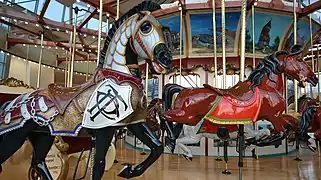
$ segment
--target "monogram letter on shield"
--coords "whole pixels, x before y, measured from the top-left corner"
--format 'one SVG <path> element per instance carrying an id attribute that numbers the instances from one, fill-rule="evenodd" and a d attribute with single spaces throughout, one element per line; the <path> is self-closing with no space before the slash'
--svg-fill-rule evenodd
<path id="1" fill-rule="evenodd" d="M 86 109 L 84 113 L 83 121 L 82 126 L 89 128 L 100 128 L 110 126 L 114 124 L 119 122 L 130 115 L 133 111 L 131 103 L 131 97 L 132 87 L 129 85 L 119 85 L 115 83 L 110 79 L 105 79 L 95 90 L 88 101 Z"/>

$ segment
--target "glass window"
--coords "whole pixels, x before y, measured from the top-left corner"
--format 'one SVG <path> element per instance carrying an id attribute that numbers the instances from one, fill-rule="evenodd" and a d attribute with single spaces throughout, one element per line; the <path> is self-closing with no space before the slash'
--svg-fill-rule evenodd
<path id="1" fill-rule="evenodd" d="M 15 3 L 20 6 L 24 8 L 29 10 L 30 11 L 34 12 L 35 10 L 36 0 L 32 1 L 22 0 L 15 0 Z"/>
<path id="2" fill-rule="evenodd" d="M 7 55 L 3 54 L 5 53 L 0 53 L 0 79 L 6 78 L 5 77 L 5 73 L 6 75 L 5 69 L 6 71 L 6 65 Z"/>
<path id="3" fill-rule="evenodd" d="M 99 28 L 99 20 L 95 19 L 96 18 L 91 18 L 88 23 L 88 27 L 89 29 L 98 30 Z"/>
<path id="4" fill-rule="evenodd" d="M 63 8 L 64 5 L 56 1 L 50 1 L 49 5 L 46 11 L 44 16 L 49 19 L 57 21 L 61 21 L 62 20 L 62 16 Z M 42 8 L 41 8 L 39 13 L 40 13 Z M 44 5 L 40 6 L 43 7 L 43 6 Z"/>
<path id="5" fill-rule="evenodd" d="M 158 98 L 158 86 L 159 82 L 158 78 L 151 78 L 153 79 L 149 79 L 148 82 L 148 102 L 149 102 L 154 99 L 157 98 Z M 145 88 L 145 81 L 146 83 L 145 79 L 143 82 L 144 86 L 144 90 Z"/>
<path id="6" fill-rule="evenodd" d="M 179 84 L 184 87 L 188 88 L 192 88 L 201 87 L 200 78 L 200 76 L 198 75 L 193 75 L 181 76 L 181 77 L 178 75 L 174 75 L 170 77 L 169 82 L 171 83 L 175 83 Z M 181 80 L 181 84 L 180 82 Z"/>

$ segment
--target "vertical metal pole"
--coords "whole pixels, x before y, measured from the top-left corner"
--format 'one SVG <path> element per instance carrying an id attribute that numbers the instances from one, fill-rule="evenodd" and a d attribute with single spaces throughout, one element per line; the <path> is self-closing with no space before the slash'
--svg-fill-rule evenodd
<path id="1" fill-rule="evenodd" d="M 241 22 L 241 41 L 240 60 L 240 78 L 239 76 L 240 81 L 244 81 L 245 76 L 244 78 L 245 71 L 244 73 L 245 67 L 245 47 L 246 29 L 246 16 L 247 0 L 242 0 L 242 4 Z M 244 135 L 244 125 L 242 124 L 240 125 L 239 126 L 239 150 L 239 160 L 238 164 L 239 168 L 239 180 L 242 180 L 243 178 L 243 166 L 244 140 L 245 142 Z"/>
<path id="2" fill-rule="evenodd" d="M 29 85 L 30 85 L 30 63 L 28 59 L 29 59 L 29 50 L 30 46 L 28 45 L 27 44 L 27 48 L 26 63 L 26 84 Z"/>
<path id="3" fill-rule="evenodd" d="M 319 65 L 320 60 L 319 57 L 319 43 L 317 46 L 317 68 L 318 78 L 320 81 L 320 73 L 319 70 L 320 72 Z M 318 83 L 318 97 L 319 101 L 321 101 L 320 92 L 320 83 Z"/>
<path id="4" fill-rule="evenodd" d="M 102 20 L 103 8 L 103 4 L 102 0 L 99 0 L 99 25 L 98 36 L 98 40 L 97 55 L 97 68 L 98 66 L 100 57 L 101 45 L 101 41 L 102 25 Z"/>
<path id="5" fill-rule="evenodd" d="M 312 14 L 309 14 L 309 18 L 310 30 L 310 46 L 312 49 L 311 53 L 312 55 L 312 69 L 314 73 L 315 71 L 315 64 L 313 54 L 313 35 L 312 28 L 313 30 L 312 23 Z M 311 0 L 309 0 L 309 4 L 311 5 Z"/>
<path id="6" fill-rule="evenodd" d="M 67 81 L 67 86 L 70 87 L 71 87 L 70 84 L 71 66 L 72 52 L 73 39 L 72 41 L 73 36 L 73 32 L 70 32 L 70 37 L 69 44 L 70 42 L 69 53 L 68 63 L 67 78 L 68 76 Z"/>
<path id="7" fill-rule="evenodd" d="M 87 57 L 87 68 L 86 77 L 86 81 L 88 81 L 89 73 L 89 63 L 90 59 L 90 55 L 88 52 Z"/>
<path id="8" fill-rule="evenodd" d="M 214 75 L 215 79 L 214 83 L 214 87 L 217 87 L 218 83 L 217 65 L 217 49 L 216 40 L 217 42 L 216 35 L 216 13 L 215 0 L 212 0 L 213 16 L 213 46 L 214 50 L 213 48 L 214 58 Z"/>
<path id="9" fill-rule="evenodd" d="M 183 19 L 182 21 L 183 16 L 182 5 L 181 3 L 179 8 L 180 12 L 180 44 L 179 42 L 180 46 L 179 44 L 180 48 L 179 46 L 180 51 L 179 54 L 180 52 L 179 62 L 180 66 L 179 73 L 180 77 L 179 80 L 179 84 L 182 85 L 182 47 L 183 31 L 182 23 Z"/>
<path id="10" fill-rule="evenodd" d="M 253 4 L 252 7 L 252 49 L 253 47 L 252 51 L 253 51 L 252 53 L 253 57 L 253 61 L 252 65 L 253 63 L 253 68 L 257 67 L 256 66 L 256 62 L 255 57 L 256 59 L 255 54 L 255 8 Z"/>
<path id="11" fill-rule="evenodd" d="M 38 69 L 37 84 L 37 88 L 40 88 L 40 83 L 41 69 L 42 60 L 43 48 L 43 33 L 41 33 L 41 39 L 40 48 L 40 52 L 38 65 Z"/>
<path id="12" fill-rule="evenodd" d="M 294 24 L 293 28 L 294 38 L 294 46 L 297 42 L 297 16 L 296 11 L 297 1 L 295 0 L 293 2 L 293 10 L 294 20 L 293 24 Z M 295 112 L 299 111 L 298 110 L 298 103 L 297 98 L 298 100 L 298 85 L 296 80 L 294 80 L 294 98 Z M 299 137 L 300 136 L 296 135 L 296 148 L 297 152 L 295 160 L 300 161 L 301 161 L 300 159 L 299 144 L 300 142 Z"/>
<path id="13" fill-rule="evenodd" d="M 294 46 L 297 42 L 297 16 L 296 12 L 297 0 L 294 0 L 293 3 L 293 7 L 294 23 L 293 31 L 294 35 Z M 297 96 L 298 94 L 298 85 L 296 80 L 294 80 L 294 96 L 295 108 L 295 112 L 298 112 L 298 100 L 297 102 L 298 96 Z"/>
<path id="14" fill-rule="evenodd" d="M 72 52 L 71 67 L 70 83 L 69 87 L 70 86 L 71 88 L 73 84 L 73 80 L 74 64 L 75 55 L 76 41 L 76 31 L 77 23 L 78 13 L 78 9 L 76 6 L 75 13 L 75 17 L 76 15 L 75 20 L 73 34 L 73 41 Z"/>
<path id="15" fill-rule="evenodd" d="M 221 38 L 222 42 L 222 56 L 223 72 L 223 87 L 221 88 L 225 89 L 226 87 L 226 58 L 225 47 L 226 43 L 225 40 L 226 42 L 225 33 L 225 0 L 221 0 L 221 11 L 222 27 L 222 34 L 221 32 L 222 40 Z"/>
<path id="16" fill-rule="evenodd" d="M 117 9 L 116 22 L 119 18 L 119 10 L 120 4 L 119 0 L 117 0 Z"/>
<path id="17" fill-rule="evenodd" d="M 255 7 L 256 6 L 252 5 L 252 12 L 251 10 L 252 16 L 252 51 L 253 61 L 252 59 L 253 68 L 257 67 L 256 66 L 255 53 Z M 258 159 L 258 148 L 259 147 L 255 146 L 255 152 L 256 158 L 254 159 Z M 258 123 L 253 123 L 253 130 L 256 131 L 258 129 L 257 124 Z"/>
<path id="18" fill-rule="evenodd" d="M 66 58 L 65 63 L 65 72 L 64 70 L 65 76 L 65 87 L 68 87 L 68 81 L 69 83 L 68 79 L 69 75 L 68 77 L 68 64 L 69 66 L 68 60 L 69 62 L 68 57 L 68 51 L 64 52 L 66 53 L 66 57 L 65 60 Z"/>
<path id="19" fill-rule="evenodd" d="M 110 16 L 108 12 L 106 15 L 107 16 L 106 21 L 107 26 L 106 29 L 106 36 L 108 36 L 109 30 L 109 20 Z"/>

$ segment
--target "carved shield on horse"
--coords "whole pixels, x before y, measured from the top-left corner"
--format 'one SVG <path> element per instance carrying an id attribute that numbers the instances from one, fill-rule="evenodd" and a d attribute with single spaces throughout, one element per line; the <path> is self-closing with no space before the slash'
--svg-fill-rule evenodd
<path id="1" fill-rule="evenodd" d="M 121 121 L 133 113 L 134 111 L 131 104 L 131 99 L 132 87 L 128 85 L 118 85 L 110 79 L 105 79 L 95 90 L 91 96 L 86 107 L 83 118 L 82 126 L 88 128 L 96 129 L 111 126 Z"/>

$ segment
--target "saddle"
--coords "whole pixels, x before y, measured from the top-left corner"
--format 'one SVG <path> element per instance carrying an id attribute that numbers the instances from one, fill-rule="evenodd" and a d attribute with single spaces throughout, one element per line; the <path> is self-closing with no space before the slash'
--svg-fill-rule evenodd
<path id="1" fill-rule="evenodd" d="M 240 101 L 248 101 L 253 98 L 253 97 L 255 93 L 249 88 L 251 86 L 246 82 L 242 82 L 240 81 L 234 86 L 228 89 L 221 89 L 213 87 L 210 85 L 206 84 L 202 85 L 206 88 L 212 89 L 214 91 L 219 95 L 222 96 L 230 96 Z"/>
<path id="2" fill-rule="evenodd" d="M 90 87 L 96 84 L 101 78 L 99 78 L 98 74 L 99 70 L 96 70 L 93 76 L 90 80 L 85 83 L 78 86 L 72 87 L 65 87 L 55 84 L 49 84 L 47 89 L 38 94 L 43 95 L 49 98 L 54 104 L 57 108 L 60 114 L 64 114 L 65 111 L 67 107 L 72 101 L 74 99 L 81 93 Z"/>

